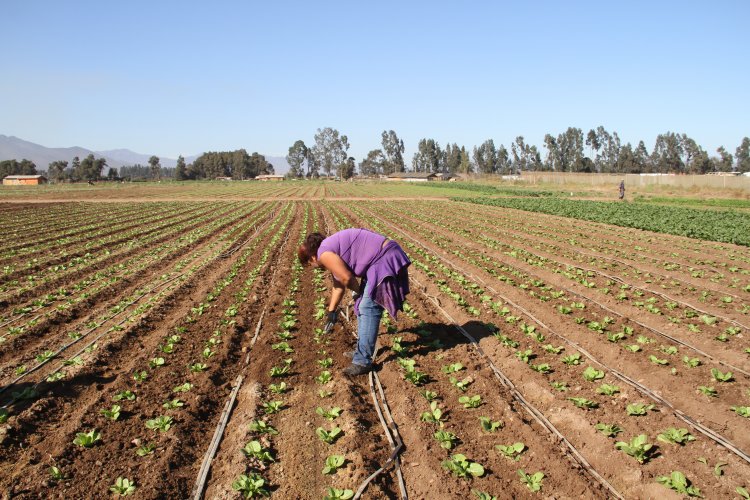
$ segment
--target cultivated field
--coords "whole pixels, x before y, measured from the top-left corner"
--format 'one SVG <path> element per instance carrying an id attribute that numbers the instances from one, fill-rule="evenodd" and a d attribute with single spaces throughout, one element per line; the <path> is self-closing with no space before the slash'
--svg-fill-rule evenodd
<path id="1" fill-rule="evenodd" d="M 742 497 L 750 484 L 750 251 L 747 247 L 510 208 L 543 193 L 450 188 L 300 182 L 262 185 L 230 183 L 57 188 L 0 191 L 0 421 L 0 486 L 9 498 L 99 498 L 126 492 L 131 481 L 136 498 L 230 498 L 265 491 L 278 498 L 485 498 L 498 497 L 587 498 Z M 344 319 L 329 335 L 321 332 L 330 285 L 327 275 L 296 263 L 296 248 L 309 231 L 331 232 L 353 226 L 368 227 L 399 241 L 412 260 L 407 312 L 382 325 L 375 376 L 349 380 L 341 372 L 356 335 L 356 318 Z M 706 226 L 731 215 L 711 208 L 706 220 L 675 208 L 666 222 L 676 233 L 699 235 L 689 221 Z M 448 199 L 454 195 L 494 197 L 501 207 Z M 748 223 L 742 207 L 731 212 L 736 228 Z M 744 241 L 723 227 L 720 240 Z"/>

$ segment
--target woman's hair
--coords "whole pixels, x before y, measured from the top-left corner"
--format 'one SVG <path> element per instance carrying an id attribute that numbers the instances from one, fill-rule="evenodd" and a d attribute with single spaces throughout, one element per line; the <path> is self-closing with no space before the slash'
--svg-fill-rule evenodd
<path id="1" fill-rule="evenodd" d="M 304 265 L 308 264 L 313 256 L 317 256 L 317 253 L 320 246 L 325 237 L 324 235 L 318 232 L 314 232 L 309 234 L 298 250 L 298 257 L 300 262 Z"/>

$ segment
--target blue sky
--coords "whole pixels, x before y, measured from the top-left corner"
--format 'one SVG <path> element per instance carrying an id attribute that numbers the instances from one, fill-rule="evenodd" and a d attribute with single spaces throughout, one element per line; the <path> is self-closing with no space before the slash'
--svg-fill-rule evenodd
<path id="1" fill-rule="evenodd" d="M 520 134 L 541 149 L 544 133 L 561 134 L 569 125 L 587 130 L 601 125 L 618 132 L 623 142 L 644 140 L 650 151 L 657 134 L 668 131 L 687 133 L 712 154 L 722 144 L 733 154 L 742 137 L 750 135 L 749 1 L 668 1 L 390 2 L 312 2 L 64 1 L 2 0 L 3 48 L 0 59 L 0 134 L 13 135 L 51 147 L 80 146 L 98 150 L 121 148 L 168 157 L 239 148 L 282 157 L 297 138 L 311 145 L 317 128 L 331 126 L 350 137 L 350 154 L 358 160 L 380 145 L 380 132 L 391 128 L 405 141 L 407 164 L 422 137 L 472 147 L 490 138 L 507 146 Z"/>

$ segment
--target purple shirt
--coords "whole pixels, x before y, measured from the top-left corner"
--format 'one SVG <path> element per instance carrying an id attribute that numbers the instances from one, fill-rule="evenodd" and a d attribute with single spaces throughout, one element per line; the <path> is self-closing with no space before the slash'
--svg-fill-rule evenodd
<path id="1" fill-rule="evenodd" d="M 330 251 L 339 256 L 356 277 L 365 278 L 368 293 L 371 299 L 386 309 L 395 319 L 397 311 L 402 310 L 404 300 L 409 291 L 407 268 L 411 262 L 398 244 L 393 240 L 384 245 L 387 237 L 366 229 L 352 228 L 340 231 L 323 240 L 317 252 L 318 260 L 325 251 Z M 359 299 L 355 304 L 355 313 L 358 314 Z"/>

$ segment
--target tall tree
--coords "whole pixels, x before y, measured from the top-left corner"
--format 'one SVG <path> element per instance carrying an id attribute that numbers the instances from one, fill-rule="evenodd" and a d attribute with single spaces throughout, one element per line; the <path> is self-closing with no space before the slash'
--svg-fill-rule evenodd
<path id="1" fill-rule="evenodd" d="M 716 150 L 719 155 L 719 159 L 715 162 L 718 170 L 722 172 L 728 172 L 733 171 L 733 166 L 734 160 L 733 155 L 727 152 L 723 145 Z"/>
<path id="2" fill-rule="evenodd" d="M 587 134 L 586 141 L 586 145 L 589 146 L 591 153 L 590 158 L 595 164 L 598 170 L 599 166 L 596 163 L 596 159 L 601 145 L 599 141 L 598 135 L 596 131 L 592 129 L 590 129 Z"/>
<path id="3" fill-rule="evenodd" d="M 655 145 L 651 155 L 651 160 L 654 170 L 658 173 L 679 173 L 684 171 L 684 163 L 682 159 L 683 150 L 680 138 L 677 134 L 670 132 L 663 134 L 659 134 L 656 139 Z"/>
<path id="4" fill-rule="evenodd" d="M 311 149 L 311 153 L 326 175 L 330 176 L 332 171 L 336 172 L 341 165 L 346 161 L 348 157 L 347 152 L 350 146 L 346 135 L 340 135 L 338 130 L 328 127 L 318 130 L 315 136 L 315 145 Z"/>
<path id="5" fill-rule="evenodd" d="M 382 150 L 378 149 L 370 151 L 365 159 L 363 159 L 359 166 L 360 174 L 364 176 L 374 176 L 383 173 L 383 167 L 385 160 Z"/>
<path id="6" fill-rule="evenodd" d="M 460 171 L 461 157 L 461 150 L 455 142 L 453 145 L 449 144 L 446 147 L 444 151 L 445 167 L 447 172 L 454 173 Z"/>
<path id="7" fill-rule="evenodd" d="M 308 149 L 303 140 L 297 140 L 289 149 L 286 159 L 290 166 L 290 175 L 294 177 L 302 177 L 304 174 L 303 165 L 308 155 Z"/>
<path id="8" fill-rule="evenodd" d="M 497 162 L 498 164 L 497 152 L 492 139 L 488 139 L 478 147 L 474 147 L 473 154 L 474 162 L 477 168 L 480 173 L 489 174 L 497 172 Z"/>
<path id="9" fill-rule="evenodd" d="M 395 132 L 392 130 L 387 131 L 382 131 L 381 138 L 382 149 L 385 159 L 385 169 L 389 172 L 403 172 L 405 169 L 403 154 L 405 150 L 403 141 L 399 139 Z"/>
<path id="10" fill-rule="evenodd" d="M 459 171 L 465 174 L 469 174 L 473 173 L 473 166 L 471 162 L 469 153 L 468 153 L 463 145 L 460 150 L 460 155 L 459 153 L 460 160 L 459 167 Z"/>
<path id="11" fill-rule="evenodd" d="M 438 143 L 432 139 L 423 139 L 418 142 L 418 149 L 415 153 L 412 160 L 412 168 L 414 172 L 431 172 L 436 173 L 440 171 L 440 164 L 442 153 Z"/>
<path id="12" fill-rule="evenodd" d="M 497 159 L 496 170 L 498 173 L 505 174 L 510 172 L 510 167 L 509 154 L 505 146 L 501 144 L 497 151 Z"/>
<path id="13" fill-rule="evenodd" d="M 546 134 L 544 138 L 544 144 L 548 151 L 545 166 L 548 170 L 555 171 L 564 171 L 561 157 L 556 138 L 550 134 Z"/>
<path id="14" fill-rule="evenodd" d="M 344 180 L 352 178 L 355 174 L 356 166 L 355 160 L 353 157 L 349 157 L 345 162 L 340 165 L 337 174 L 339 178 Z"/>
<path id="15" fill-rule="evenodd" d="M 652 171 L 650 155 L 647 149 L 643 140 L 640 140 L 639 143 L 634 152 L 634 158 L 637 165 L 639 169 L 638 173 L 648 172 Z"/>
<path id="16" fill-rule="evenodd" d="M 175 171 L 175 181 L 182 181 L 188 178 L 186 169 L 186 165 L 184 157 L 180 155 L 177 160 Z"/>
<path id="17" fill-rule="evenodd" d="M 736 149 L 735 156 L 737 164 L 736 170 L 740 172 L 750 172 L 750 138 L 744 137 L 740 145 Z"/>
<path id="18" fill-rule="evenodd" d="M 78 173 L 75 175 L 78 180 L 94 181 L 100 179 L 103 170 L 106 165 L 106 160 L 103 158 L 95 158 L 94 154 L 90 154 L 82 160 L 78 166 Z"/>
<path id="19" fill-rule="evenodd" d="M 151 173 L 151 178 L 153 179 L 160 180 L 160 168 L 161 170 L 160 160 L 158 156 L 152 155 L 149 160 L 149 165 Z"/>
<path id="20" fill-rule="evenodd" d="M 54 182 L 62 182 L 65 177 L 65 171 L 68 166 L 68 161 L 54 161 L 49 163 L 48 170 L 48 175 L 50 176 L 50 180 Z"/>

